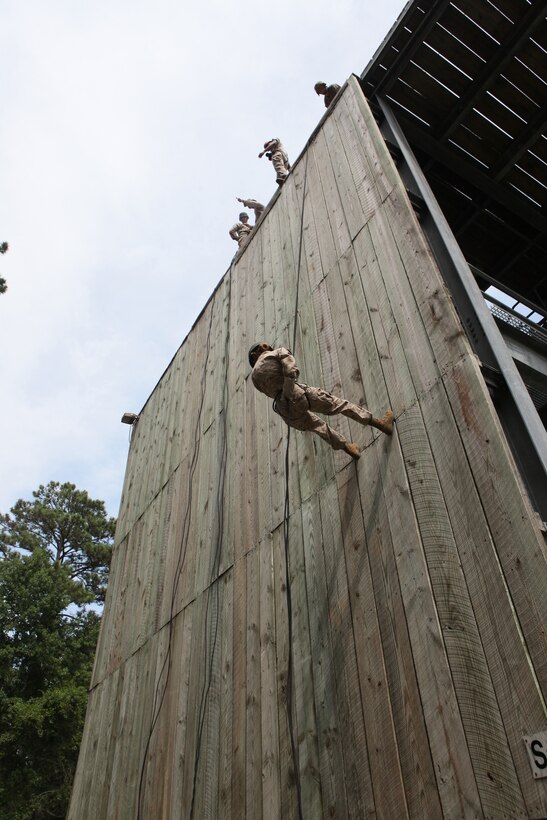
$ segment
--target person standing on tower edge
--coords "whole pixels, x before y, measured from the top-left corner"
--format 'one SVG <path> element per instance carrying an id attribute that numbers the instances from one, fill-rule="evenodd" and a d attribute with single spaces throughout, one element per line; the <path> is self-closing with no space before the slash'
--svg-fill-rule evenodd
<path id="1" fill-rule="evenodd" d="M 265 154 L 272 163 L 276 172 L 276 183 L 281 186 L 287 177 L 290 170 L 290 165 L 287 153 L 279 138 L 273 138 L 264 143 L 264 150 L 259 153 L 258 157 L 262 158 Z"/>
<path id="2" fill-rule="evenodd" d="M 250 234 L 252 230 L 252 226 L 248 224 L 249 220 L 249 215 L 245 212 L 239 213 L 239 222 L 233 225 L 229 232 L 230 237 L 234 240 L 238 242 L 238 248 L 241 249 L 247 243 Z"/>
<path id="3" fill-rule="evenodd" d="M 244 205 L 244 207 L 249 208 L 253 210 L 255 215 L 255 225 L 258 220 L 263 212 L 265 208 L 265 206 L 253 199 L 244 199 L 236 197 L 237 201 Z"/>
<path id="4" fill-rule="evenodd" d="M 340 85 L 336 84 L 332 84 L 328 86 L 325 82 L 320 81 L 315 84 L 314 88 L 317 94 L 325 97 L 324 103 L 326 108 L 329 108 L 335 97 L 340 89 Z"/>

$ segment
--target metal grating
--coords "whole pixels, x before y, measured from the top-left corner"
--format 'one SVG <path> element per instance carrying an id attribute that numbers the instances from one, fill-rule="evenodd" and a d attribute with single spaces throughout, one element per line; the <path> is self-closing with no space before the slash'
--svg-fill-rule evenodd
<path id="1" fill-rule="evenodd" d="M 497 319 L 538 343 L 547 351 L 547 332 L 529 322 L 525 319 L 509 309 L 497 303 L 489 296 L 485 296 L 486 301 L 491 312 Z"/>
<path id="2" fill-rule="evenodd" d="M 468 261 L 547 310 L 547 85 L 546 80 L 547 26 L 544 0 L 415 0 L 408 5 L 360 79 L 367 98 L 385 97 L 393 108 Z"/>

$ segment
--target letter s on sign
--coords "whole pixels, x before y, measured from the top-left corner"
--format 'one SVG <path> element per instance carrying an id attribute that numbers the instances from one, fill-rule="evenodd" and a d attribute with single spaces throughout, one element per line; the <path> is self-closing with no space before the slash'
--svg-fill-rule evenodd
<path id="1" fill-rule="evenodd" d="M 526 747 L 534 778 L 538 779 L 547 777 L 547 731 L 540 731 L 531 736 L 523 737 Z"/>
<path id="2" fill-rule="evenodd" d="M 537 768 L 542 769 L 547 768 L 547 755 L 544 753 L 543 748 L 541 741 L 537 740 L 533 740 L 530 745 L 531 745 L 531 749 Z"/>

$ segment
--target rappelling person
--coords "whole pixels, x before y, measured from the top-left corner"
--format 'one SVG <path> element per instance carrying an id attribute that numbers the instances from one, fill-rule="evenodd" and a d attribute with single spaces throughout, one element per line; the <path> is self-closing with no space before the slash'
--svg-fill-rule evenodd
<path id="1" fill-rule="evenodd" d="M 292 353 L 286 348 L 282 347 L 274 349 L 266 342 L 260 342 L 251 347 L 248 354 L 252 372 L 251 376 L 254 386 L 261 392 L 274 399 L 273 408 L 287 425 L 296 429 L 315 433 L 328 442 L 334 450 L 342 449 L 356 460 L 360 457 L 359 445 L 349 442 L 317 416 L 315 411 L 326 415 L 342 414 L 363 425 L 369 425 L 390 436 L 393 431 L 393 413 L 389 409 L 381 419 L 376 418 L 366 409 L 331 394 L 324 390 L 298 382 L 299 371 Z"/>
<path id="2" fill-rule="evenodd" d="M 335 97 L 340 89 L 340 85 L 336 84 L 327 85 L 325 82 L 320 81 L 314 84 L 314 88 L 317 94 L 324 97 L 324 103 L 326 108 L 329 108 Z"/>
<path id="3" fill-rule="evenodd" d="M 238 242 L 238 248 L 241 249 L 248 242 L 252 227 L 249 223 L 249 215 L 245 212 L 239 213 L 239 222 L 237 223 L 230 229 L 229 234 L 232 239 Z"/>
<path id="4" fill-rule="evenodd" d="M 244 199 L 236 197 L 237 201 L 244 205 L 244 207 L 248 208 L 254 211 L 255 217 L 255 224 L 263 213 L 265 206 L 253 199 Z"/>
<path id="5" fill-rule="evenodd" d="M 265 154 L 272 163 L 276 172 L 276 183 L 281 186 L 287 177 L 290 170 L 290 165 L 287 152 L 281 142 L 278 138 L 273 138 L 264 143 L 264 150 L 259 153 L 258 157 L 262 158 Z"/>

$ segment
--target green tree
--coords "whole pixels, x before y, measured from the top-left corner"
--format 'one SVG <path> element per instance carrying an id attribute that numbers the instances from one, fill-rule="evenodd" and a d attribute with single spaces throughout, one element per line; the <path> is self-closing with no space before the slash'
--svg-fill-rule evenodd
<path id="1" fill-rule="evenodd" d="M 54 561 L 69 567 L 71 577 L 80 585 L 81 599 L 75 598 L 76 603 L 103 601 L 106 588 L 112 541 L 115 530 L 115 519 L 107 517 L 104 502 L 91 499 L 86 491 L 80 491 L 71 483 L 50 482 L 47 486 L 41 485 L 38 490 L 33 492 L 34 500 L 30 502 L 20 499 L 11 510 L 11 514 L 0 515 L 0 550 L 5 552 L 15 548 L 32 553 L 35 549 L 45 549 L 50 553 Z"/>
<path id="2" fill-rule="evenodd" d="M 51 483 L 34 493 L 34 502 L 19 501 L 0 521 L 0 543 L 4 556 L 0 563 L 0 820 L 62 820 L 66 814 L 84 721 L 88 689 L 100 620 L 99 613 L 87 603 L 103 599 L 115 521 L 107 518 L 102 501 L 94 501 L 70 484 Z"/>
<path id="3" fill-rule="evenodd" d="M 6 293 L 7 289 L 7 284 L 6 280 L 2 277 L 0 277 L 0 294 Z M 8 251 L 9 247 L 8 243 L 4 241 L 0 243 L 0 254 L 4 254 Z"/>

